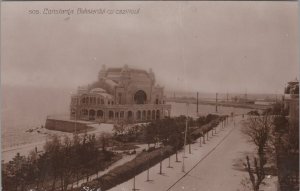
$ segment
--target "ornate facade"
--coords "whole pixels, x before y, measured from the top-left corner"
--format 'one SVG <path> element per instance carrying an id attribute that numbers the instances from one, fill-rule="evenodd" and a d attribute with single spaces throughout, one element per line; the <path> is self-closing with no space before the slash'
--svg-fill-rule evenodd
<path id="1" fill-rule="evenodd" d="M 114 123 L 119 122 L 127 122 L 132 123 L 149 121 L 163 118 L 170 115 L 171 105 L 165 104 L 164 93 L 163 94 L 164 89 L 155 83 L 155 76 L 151 69 L 148 71 L 130 68 L 126 65 L 122 68 L 110 68 L 106 69 L 105 64 L 99 73 L 97 81 L 85 87 L 79 87 L 76 94 L 72 95 L 70 109 L 71 119 L 86 120 L 90 120 L 100 122 Z"/>
<path id="2" fill-rule="evenodd" d="M 296 78 L 296 80 L 289 82 L 285 89 L 284 100 L 285 108 L 287 108 L 289 112 L 289 119 L 290 125 L 298 128 L 299 126 L 299 82 Z"/>

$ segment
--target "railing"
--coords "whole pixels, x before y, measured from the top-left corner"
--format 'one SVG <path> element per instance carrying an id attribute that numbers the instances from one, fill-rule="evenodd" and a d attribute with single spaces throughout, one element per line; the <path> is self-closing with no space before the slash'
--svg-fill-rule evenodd
<path id="1" fill-rule="evenodd" d="M 111 105 L 104 105 L 98 104 L 100 105 L 94 104 L 83 104 L 79 105 L 71 105 L 71 107 L 86 108 L 86 107 L 93 108 L 111 109 L 131 109 L 135 110 L 144 109 L 160 109 L 162 108 L 167 109 L 171 109 L 171 105 L 169 104 L 135 104 L 117 105 L 119 104 Z"/>

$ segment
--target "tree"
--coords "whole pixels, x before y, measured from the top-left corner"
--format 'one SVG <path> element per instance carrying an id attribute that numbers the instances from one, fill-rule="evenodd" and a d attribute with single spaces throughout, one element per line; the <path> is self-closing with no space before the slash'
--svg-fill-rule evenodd
<path id="1" fill-rule="evenodd" d="M 265 152 L 264 151 L 271 137 L 271 131 L 273 126 L 273 122 L 271 116 L 267 114 L 266 114 L 262 116 L 251 116 L 245 123 L 244 129 L 242 130 L 245 135 L 247 135 L 251 142 L 252 142 L 256 145 L 257 149 L 257 153 L 260 157 L 260 155 L 264 156 Z"/>
<path id="2" fill-rule="evenodd" d="M 99 140 L 101 144 L 102 147 L 102 151 L 106 151 L 106 147 L 108 146 L 108 143 L 111 138 L 112 137 L 110 133 L 104 132 L 103 131 L 100 135 Z"/>
<path id="3" fill-rule="evenodd" d="M 50 172 L 51 172 L 51 168 L 49 159 L 48 154 L 43 154 L 38 157 L 36 165 L 37 169 L 37 177 L 38 177 L 36 185 L 37 190 L 41 190 L 38 188 L 42 188 L 44 186 L 44 182 L 49 171 Z"/>
<path id="4" fill-rule="evenodd" d="M 157 131 L 156 129 L 156 125 L 152 122 L 148 124 L 147 124 L 144 129 L 145 131 L 144 133 L 145 141 L 148 145 L 148 149 L 150 148 L 150 144 L 151 144 L 155 143 L 156 131 Z"/>
<path id="5" fill-rule="evenodd" d="M 180 162 L 178 160 L 178 150 L 183 147 L 184 141 L 183 131 L 184 127 L 184 123 L 182 123 L 182 120 L 184 120 L 184 118 L 181 118 L 181 120 L 175 119 L 173 125 L 172 123 L 172 128 L 170 132 L 170 136 L 169 138 L 168 145 L 171 145 L 173 148 L 175 152 L 176 156 L 176 162 Z"/>
<path id="6" fill-rule="evenodd" d="M 181 133 L 179 132 L 174 132 L 170 137 L 170 139 L 169 144 L 174 147 L 176 158 L 176 162 L 179 162 L 178 157 L 178 151 L 183 145 L 183 137 Z"/>
<path id="7" fill-rule="evenodd" d="M 246 160 L 247 162 L 248 163 L 244 164 L 248 172 L 252 186 L 253 190 L 255 191 L 259 191 L 260 184 L 261 184 L 265 177 L 264 168 L 262 163 L 261 162 L 258 166 L 257 160 L 258 159 L 254 158 L 254 168 L 255 169 L 251 168 L 250 160 L 248 156 L 246 156 Z M 255 176 L 256 174 L 256 178 Z"/>
<path id="8" fill-rule="evenodd" d="M 49 158 L 49 163 L 51 172 L 53 177 L 52 188 L 51 190 L 55 190 L 56 182 L 57 179 L 59 175 L 61 169 L 63 165 L 62 160 L 63 155 L 62 154 L 61 149 L 62 145 L 60 140 L 58 136 L 57 135 L 53 135 L 50 140 L 47 141 L 44 147 L 45 152 L 46 154 Z"/>
<path id="9" fill-rule="evenodd" d="M 205 122 L 206 124 L 209 123 L 214 120 L 218 118 L 220 116 L 213 114 L 208 114 L 206 117 Z"/>
<path id="10" fill-rule="evenodd" d="M 61 155 L 62 155 L 61 159 L 62 165 L 60 169 L 59 174 L 61 182 L 61 190 L 63 191 L 67 190 L 67 187 L 70 181 L 74 171 L 73 170 L 73 158 L 74 154 L 73 153 L 74 151 L 71 139 L 67 136 L 65 136 L 63 141 L 64 143 L 62 146 L 61 151 Z"/>
<path id="11" fill-rule="evenodd" d="M 83 165 L 80 160 L 81 159 L 80 154 L 81 156 L 81 148 L 82 136 L 81 138 L 78 134 L 74 134 L 73 137 L 73 154 L 74 154 L 72 162 L 73 170 L 74 173 L 76 177 L 77 182 L 77 186 L 79 182 L 79 174 L 81 171 L 83 167 L 82 167 Z"/>
<path id="12" fill-rule="evenodd" d="M 199 116 L 196 120 L 196 123 L 198 127 L 200 127 L 205 124 L 205 119 L 207 119 L 203 116 Z"/>
<path id="13" fill-rule="evenodd" d="M 25 168 L 24 168 L 27 163 L 26 159 L 25 157 L 20 155 L 20 153 L 17 153 L 13 160 L 8 163 L 5 170 L 6 170 L 6 173 L 3 174 L 5 178 L 4 186 L 11 189 L 12 190 L 18 190 L 19 186 L 21 190 L 24 190 L 26 175 Z"/>
<path id="14" fill-rule="evenodd" d="M 243 130 L 242 130 L 245 135 L 247 135 L 251 142 L 255 144 L 259 161 L 259 165 L 255 157 L 254 161 L 254 165 L 255 169 L 254 172 L 251 168 L 248 155 L 247 158 L 246 156 L 247 161 L 246 165 L 254 191 L 258 190 L 260 185 L 265 177 L 265 172 L 264 167 L 267 162 L 266 158 L 266 154 L 265 151 L 271 139 L 271 131 L 273 126 L 273 122 L 271 117 L 267 112 L 265 115 L 257 116 L 250 116 L 248 120 L 246 122 Z M 257 177 L 256 181 L 253 177 L 254 177 L 253 173 L 255 173 Z"/>

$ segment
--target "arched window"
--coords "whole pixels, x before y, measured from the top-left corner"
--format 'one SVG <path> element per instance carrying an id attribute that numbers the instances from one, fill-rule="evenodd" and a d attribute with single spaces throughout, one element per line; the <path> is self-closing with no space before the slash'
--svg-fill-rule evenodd
<path id="1" fill-rule="evenodd" d="M 113 111 L 109 111 L 109 119 L 113 119 L 114 117 L 114 112 Z"/>
<path id="2" fill-rule="evenodd" d="M 141 90 L 140 90 L 136 92 L 134 96 L 134 100 L 135 104 L 145 104 L 147 99 L 147 96 L 145 92 Z"/>
<path id="3" fill-rule="evenodd" d="M 155 118 L 155 110 L 152 110 L 152 120 L 156 119 Z"/>
<path id="4" fill-rule="evenodd" d="M 124 111 L 120 111 L 120 118 L 124 118 Z"/>
<path id="5" fill-rule="evenodd" d="M 141 111 L 137 111 L 136 116 L 137 114 L 137 120 L 141 120 Z"/>
<path id="6" fill-rule="evenodd" d="M 146 120 L 146 112 L 145 109 L 142 113 L 142 120 Z"/>
<path id="7" fill-rule="evenodd" d="M 104 113 L 103 112 L 102 110 L 98 110 L 97 113 L 97 117 L 98 117 L 102 118 Z"/>
<path id="8" fill-rule="evenodd" d="M 147 120 L 151 120 L 151 110 L 148 110 L 147 113 Z"/>
<path id="9" fill-rule="evenodd" d="M 95 120 L 95 112 L 96 114 L 95 110 L 91 110 L 93 109 L 89 110 L 89 119 L 91 120 Z"/>
<path id="10" fill-rule="evenodd" d="M 127 116 L 127 117 L 129 120 L 133 119 L 133 112 L 132 111 L 128 111 Z"/>
<path id="11" fill-rule="evenodd" d="M 160 110 L 157 110 L 156 113 L 156 119 L 160 119 Z"/>

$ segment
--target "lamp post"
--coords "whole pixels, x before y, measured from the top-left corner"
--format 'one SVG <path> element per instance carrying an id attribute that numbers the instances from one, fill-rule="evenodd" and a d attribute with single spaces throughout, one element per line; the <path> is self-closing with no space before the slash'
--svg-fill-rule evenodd
<path id="1" fill-rule="evenodd" d="M 160 150 L 160 170 L 159 174 L 162 175 L 162 150 Z"/>
<path id="2" fill-rule="evenodd" d="M 135 179 L 136 175 L 136 158 L 134 158 L 134 174 L 133 183 L 133 187 L 132 191 L 135 191 L 139 189 L 136 189 L 136 183 Z"/>
<path id="3" fill-rule="evenodd" d="M 216 93 L 216 114 L 218 111 L 218 93 Z"/>
<path id="4" fill-rule="evenodd" d="M 72 104 L 70 105 L 74 104 L 75 106 L 75 122 L 74 126 L 75 130 L 74 132 L 76 135 L 77 131 L 77 119 L 78 105 L 79 101 L 78 100 L 79 98 L 76 94 L 76 96 L 73 100 L 73 94 L 71 91 L 71 94 Z M 72 110 L 71 108 L 71 114 L 72 112 L 73 108 Z M 71 107 L 73 107 L 72 105 Z"/>
<path id="5" fill-rule="evenodd" d="M 200 134 L 199 140 L 200 148 L 202 146 L 201 141 L 201 136 Z"/>
<path id="6" fill-rule="evenodd" d="M 208 130 L 206 134 L 207 136 L 207 142 L 209 139 L 209 132 Z"/>
<path id="7" fill-rule="evenodd" d="M 197 111 L 197 116 L 199 116 L 198 105 L 199 105 L 198 96 L 199 98 L 199 93 L 197 91 L 197 106 L 196 113 Z"/>
<path id="8" fill-rule="evenodd" d="M 169 162 L 168 160 L 169 163 L 167 168 L 173 168 L 171 165 L 171 155 L 169 155 Z"/>
<path id="9" fill-rule="evenodd" d="M 148 163 L 147 176 L 147 182 L 150 181 L 149 173 L 150 167 L 150 161 L 148 156 Z"/>
<path id="10" fill-rule="evenodd" d="M 189 105 L 187 102 L 187 109 L 186 124 L 185 132 L 184 143 L 184 150 L 183 159 L 182 168 L 182 172 L 185 172 L 185 162 L 184 164 L 185 160 L 186 155 L 185 157 L 186 150 L 185 146 L 186 148 L 186 139 L 187 135 L 188 121 L 188 109 Z"/>
<path id="11" fill-rule="evenodd" d="M 76 105 L 75 118 L 75 134 L 77 134 L 77 119 L 78 105 L 78 100 L 76 99 L 77 100 Z"/>

